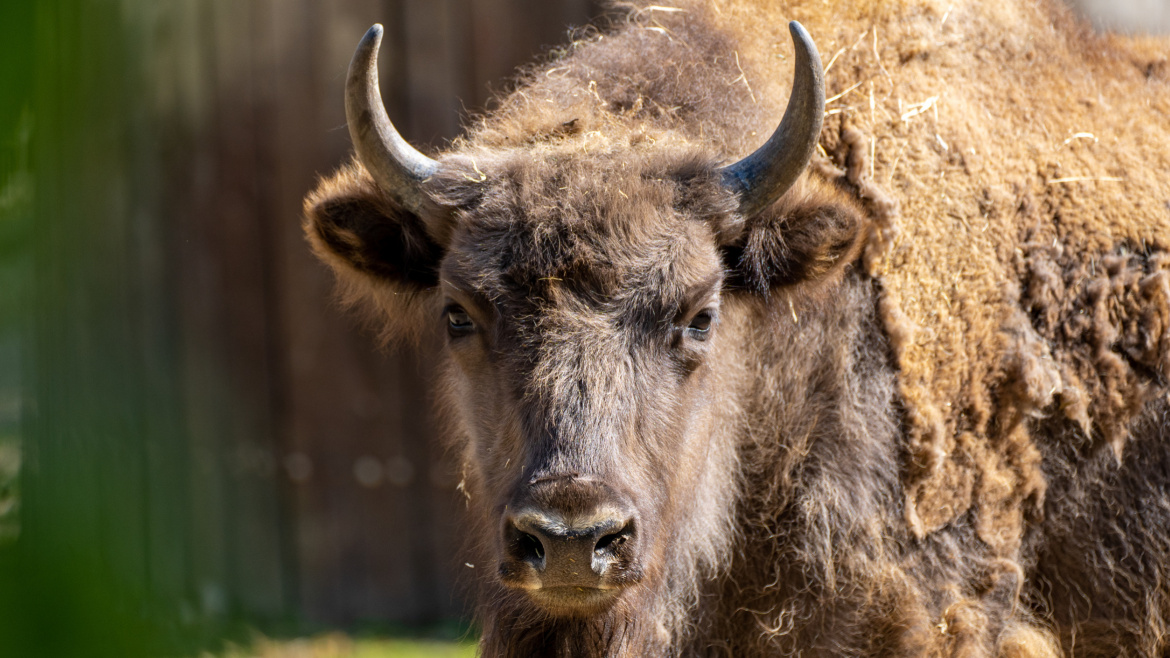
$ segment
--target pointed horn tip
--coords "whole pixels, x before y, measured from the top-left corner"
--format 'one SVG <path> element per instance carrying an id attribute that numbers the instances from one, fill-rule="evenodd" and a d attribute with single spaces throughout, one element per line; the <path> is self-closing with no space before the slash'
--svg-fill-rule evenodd
<path id="1" fill-rule="evenodd" d="M 384 32 L 383 27 L 380 23 L 376 23 L 369 28 L 360 41 L 358 45 L 357 51 L 370 50 L 378 51 Z"/>
<path id="2" fill-rule="evenodd" d="M 798 45 L 798 50 L 802 50 L 807 53 L 810 57 L 815 57 L 819 64 L 819 54 L 811 37 L 807 30 L 798 21 L 789 21 L 789 31 L 794 43 Z"/>

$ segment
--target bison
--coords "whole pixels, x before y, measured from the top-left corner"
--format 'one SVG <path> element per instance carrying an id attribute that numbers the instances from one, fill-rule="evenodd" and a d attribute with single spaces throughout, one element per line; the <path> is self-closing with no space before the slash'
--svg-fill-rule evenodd
<path id="1" fill-rule="evenodd" d="M 860 0 L 843 4 L 690 0 L 615 4 L 604 28 L 586 31 L 520 76 L 514 89 L 435 159 L 416 151 L 395 130 L 380 101 L 376 65 L 381 29 L 373 26 L 357 48 L 346 83 L 346 113 L 357 156 L 306 198 L 306 235 L 350 300 L 375 310 L 387 337 L 434 351 L 442 413 L 461 463 L 484 656 L 1058 656 L 1163 656 L 1170 650 L 1170 92 L 1165 40 L 1096 35 L 1051 0 Z M 810 32 L 830 55 L 823 66 Z"/>

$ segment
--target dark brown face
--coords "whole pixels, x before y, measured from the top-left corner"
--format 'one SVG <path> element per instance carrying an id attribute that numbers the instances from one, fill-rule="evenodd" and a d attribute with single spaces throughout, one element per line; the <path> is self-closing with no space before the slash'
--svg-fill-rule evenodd
<path id="1" fill-rule="evenodd" d="M 685 511 L 674 508 L 678 491 L 693 491 L 703 466 L 679 462 L 704 453 L 711 436 L 709 357 L 719 338 L 724 263 L 710 224 L 681 215 L 669 205 L 651 210 L 636 202 L 611 207 L 582 205 L 577 197 L 605 198 L 604 186 L 562 179 L 566 199 L 540 211 L 524 201 L 543 190 L 508 185 L 458 224 L 440 270 L 442 313 L 437 319 L 446 335 L 448 397 L 466 440 L 472 502 L 486 518 L 486 541 L 501 582 L 553 614 L 580 615 L 604 609 L 626 588 L 655 576 L 674 525 Z M 672 194 L 671 183 L 651 181 L 630 186 L 625 195 L 655 196 Z"/>
<path id="2" fill-rule="evenodd" d="M 532 612 L 566 618 L 588 617 L 622 605 L 630 609 L 679 596 L 670 587 L 718 560 L 730 536 L 736 485 L 737 387 L 743 385 L 748 328 L 755 326 L 745 310 L 780 289 L 797 289 L 837 271 L 855 255 L 861 217 L 828 190 L 802 185 L 763 212 L 745 218 L 714 163 L 692 153 L 650 144 L 588 155 L 571 145 L 564 150 L 450 155 L 427 183 L 427 195 L 449 210 L 441 221 L 426 221 L 389 198 L 356 166 L 343 170 L 307 200 L 307 233 L 318 254 L 335 269 L 347 289 L 381 309 L 390 335 L 431 334 L 442 338 L 441 410 L 461 450 L 478 574 L 491 573 L 486 601 L 501 601 L 517 620 Z"/>

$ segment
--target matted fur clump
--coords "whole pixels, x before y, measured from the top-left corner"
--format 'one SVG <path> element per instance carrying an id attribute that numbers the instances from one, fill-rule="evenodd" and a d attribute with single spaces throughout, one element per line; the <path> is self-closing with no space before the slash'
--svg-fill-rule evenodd
<path id="1" fill-rule="evenodd" d="M 871 137 L 860 174 L 889 192 L 900 207 L 899 232 L 884 257 L 868 263 L 885 290 L 885 323 L 895 345 L 910 432 L 911 467 L 906 473 L 908 521 L 923 535 L 972 510 L 983 541 L 1010 555 L 1023 537 L 1022 517 L 1039 513 L 1044 491 L 1039 454 L 1029 433 L 1027 420 L 1035 415 L 1061 414 L 1077 422 L 1087 440 L 1105 440 L 1120 458 L 1132 418 L 1153 396 L 1163 394 L 1170 369 L 1170 295 L 1167 288 L 1170 235 L 1170 78 L 1167 39 L 1098 36 L 1073 20 L 1066 9 L 1053 2 L 948 2 L 836 2 L 830 10 L 815 3 L 796 3 L 779 11 L 805 22 L 825 52 L 830 114 L 823 138 L 827 152 L 847 153 L 852 127 Z"/>

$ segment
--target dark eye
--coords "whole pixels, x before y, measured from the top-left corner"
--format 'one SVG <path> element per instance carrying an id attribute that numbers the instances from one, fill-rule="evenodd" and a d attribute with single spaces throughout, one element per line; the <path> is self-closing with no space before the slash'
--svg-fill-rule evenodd
<path id="1" fill-rule="evenodd" d="M 475 326 L 470 316 L 460 306 L 449 306 L 445 311 L 448 333 L 452 338 L 456 338 L 468 335 L 474 332 Z"/>
<path id="2" fill-rule="evenodd" d="M 704 310 L 694 316 L 691 320 L 686 331 L 689 337 L 698 340 L 706 340 L 714 319 L 714 315 L 712 311 Z"/>

